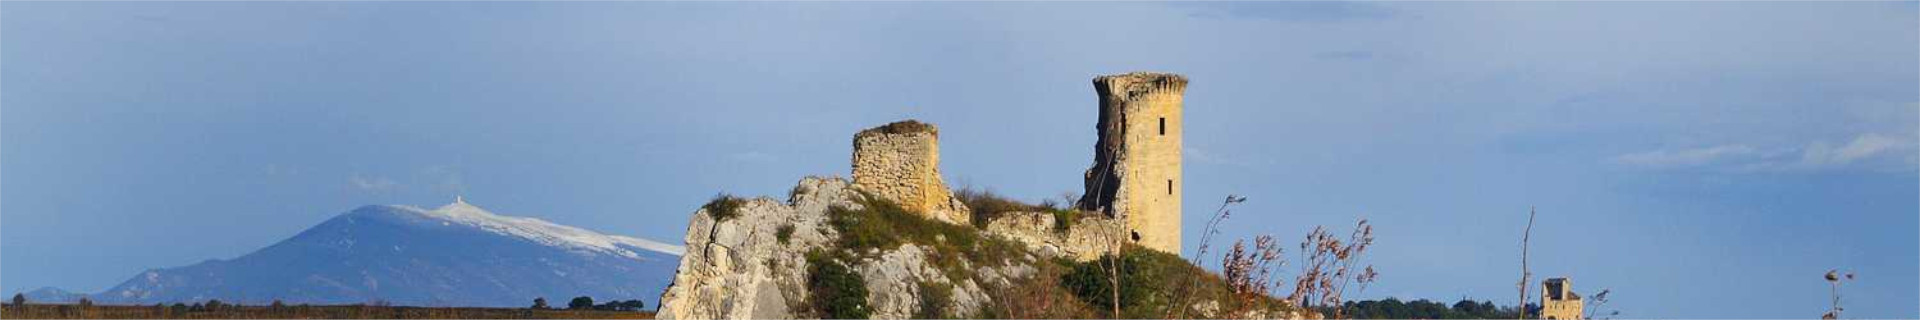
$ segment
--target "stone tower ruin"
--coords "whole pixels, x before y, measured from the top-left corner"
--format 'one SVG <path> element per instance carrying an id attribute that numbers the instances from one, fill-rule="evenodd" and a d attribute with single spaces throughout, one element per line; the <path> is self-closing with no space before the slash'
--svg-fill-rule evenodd
<path id="1" fill-rule="evenodd" d="M 969 224 L 970 209 L 951 195 L 950 190 L 944 183 L 939 170 L 938 129 L 932 125 L 912 120 L 905 120 L 861 131 L 854 136 L 852 166 L 854 187 L 874 195 L 893 201 L 906 209 L 924 214 L 929 218 L 945 222 L 964 225 Z"/>
<path id="2" fill-rule="evenodd" d="M 1557 320 L 1573 320 L 1584 319 L 1584 302 L 1581 296 L 1572 291 L 1570 278 L 1551 278 L 1542 282 L 1540 319 Z"/>
<path id="3" fill-rule="evenodd" d="M 1099 97 L 1098 138 L 1095 147 L 1095 162 L 1085 174 L 1085 193 L 1076 205 L 1083 210 L 1096 211 L 1125 221 L 1129 238 L 1144 247 L 1176 253 L 1181 250 L 1182 116 L 1183 93 L 1188 81 L 1184 76 L 1167 73 L 1137 72 L 1097 77 L 1092 81 Z"/>

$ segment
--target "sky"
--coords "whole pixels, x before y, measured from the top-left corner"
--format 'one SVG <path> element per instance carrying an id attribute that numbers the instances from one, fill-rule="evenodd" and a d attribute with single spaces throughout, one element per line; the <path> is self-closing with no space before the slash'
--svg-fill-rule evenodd
<path id="1" fill-rule="evenodd" d="M 1228 194 L 1248 196 L 1220 231 L 1222 240 L 1268 235 L 1297 240 L 1317 225 L 1345 233 L 1360 218 L 1375 225 L 1376 245 L 1365 256 L 1382 276 L 1354 298 L 1516 301 L 1521 236 L 1529 208 L 1537 210 L 1529 261 L 1536 278 L 1566 276 L 1582 294 L 1611 290 L 1607 309 L 1635 318 L 1812 318 L 1827 309 L 1829 269 L 1852 270 L 1860 279 L 1844 286 L 1847 317 L 1920 318 L 1920 37 L 1920 5 L 1910 2 L 1746 2 L 1518 3 L 1513 2 L 1111 3 L 838 3 L 10 2 L 0 3 L 0 290 L 9 293 L 46 286 L 96 293 L 145 270 L 241 256 L 364 204 L 439 206 L 459 195 L 486 209 L 612 233 L 678 242 L 694 209 L 718 192 L 779 197 L 805 175 L 846 176 L 853 132 L 908 117 L 939 125 L 946 180 L 1033 201 L 1079 192 L 1081 174 L 1091 163 L 1097 102 L 1089 78 L 1144 69 L 1181 73 L 1192 79 L 1185 98 L 1185 250 L 1192 255 L 1205 221 Z"/>

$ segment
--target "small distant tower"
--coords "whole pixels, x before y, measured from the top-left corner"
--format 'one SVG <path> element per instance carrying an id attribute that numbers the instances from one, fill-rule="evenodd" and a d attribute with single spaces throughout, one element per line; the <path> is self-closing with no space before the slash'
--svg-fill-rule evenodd
<path id="1" fill-rule="evenodd" d="M 1145 247 L 1175 253 L 1181 251 L 1182 145 L 1182 121 L 1183 95 L 1188 80 L 1181 75 L 1166 73 L 1136 72 L 1096 77 L 1092 82 L 1099 97 L 1098 138 L 1095 148 L 1095 162 L 1085 175 L 1085 193 L 1076 205 L 1081 209 L 1101 212 L 1126 222 L 1128 238 Z"/>
<path id="2" fill-rule="evenodd" d="M 1543 282 L 1541 309 L 1540 314 L 1542 319 L 1559 320 L 1575 320 L 1582 319 L 1584 315 L 1584 303 L 1581 296 L 1571 290 L 1571 281 L 1567 278 L 1549 278 Z"/>

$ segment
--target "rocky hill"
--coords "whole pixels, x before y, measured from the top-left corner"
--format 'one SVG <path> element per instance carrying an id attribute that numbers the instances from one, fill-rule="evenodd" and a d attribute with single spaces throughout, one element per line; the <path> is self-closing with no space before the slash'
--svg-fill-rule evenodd
<path id="1" fill-rule="evenodd" d="M 1287 304 L 1265 297 L 1246 298 L 1229 293 L 1221 279 L 1173 255 L 1132 245 L 1104 235 L 1116 234 L 1113 219 L 1064 209 L 1039 208 L 993 212 L 976 204 L 974 224 L 957 224 L 931 218 L 856 187 L 844 179 L 808 177 L 793 188 L 787 199 L 719 197 L 694 213 L 685 240 L 688 247 L 671 287 L 661 296 L 659 319 L 918 318 L 947 318 L 1228 317 L 1306 317 Z M 1120 313 L 1112 312 L 1117 297 Z"/>
<path id="2" fill-rule="evenodd" d="M 1309 315 L 1253 289 L 1230 290 L 1225 281 L 1170 252 L 1180 251 L 1181 111 L 1186 77 L 1164 73 L 1131 73 L 1096 77 L 1093 82 L 1101 103 L 1094 165 L 1085 173 L 1086 194 L 1073 207 L 1030 205 L 986 194 L 954 195 L 945 183 L 940 170 L 939 128 L 909 119 L 863 130 L 852 136 L 852 179 L 806 177 L 790 192 L 787 199 L 718 197 L 694 213 L 685 238 L 687 248 L 670 288 L 661 296 L 659 319 L 911 318 L 1208 318 L 1298 318 Z M 1252 288 L 1244 276 L 1240 288 Z"/>

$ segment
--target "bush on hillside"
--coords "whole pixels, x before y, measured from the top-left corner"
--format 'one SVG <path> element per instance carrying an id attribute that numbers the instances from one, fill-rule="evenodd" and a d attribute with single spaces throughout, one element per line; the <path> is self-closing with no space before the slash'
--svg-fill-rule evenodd
<path id="1" fill-rule="evenodd" d="M 1219 301 L 1223 310 L 1258 310 L 1289 311 L 1294 308 L 1279 300 L 1268 297 L 1250 300 L 1234 299 L 1223 278 L 1194 265 L 1176 255 L 1129 244 L 1119 254 L 1118 298 L 1120 314 L 1106 316 L 1133 319 L 1178 317 L 1200 317 L 1204 315 L 1188 313 L 1177 315 L 1180 302 Z M 1114 283 L 1112 266 L 1116 260 L 1112 254 L 1084 262 L 1067 262 L 1069 269 L 1059 280 L 1060 285 L 1088 304 L 1093 310 L 1111 313 L 1114 297 Z M 1216 316 L 1231 317 L 1237 315 L 1217 314 Z"/>
<path id="2" fill-rule="evenodd" d="M 738 215 L 738 209 L 744 205 L 746 200 L 732 195 L 723 193 L 716 196 L 702 207 L 717 222 L 728 220 Z"/>
<path id="3" fill-rule="evenodd" d="M 913 316 L 914 319 L 939 319 L 954 318 L 945 311 L 952 303 L 952 286 L 944 283 L 938 283 L 922 280 L 917 285 L 919 292 L 919 307 Z"/>
<path id="4" fill-rule="evenodd" d="M 855 253 L 892 250 L 903 244 L 912 243 L 928 250 L 930 263 L 943 271 L 952 280 L 969 279 L 974 271 L 965 269 L 968 260 L 973 265 L 987 264 L 998 265 L 1017 255 L 1025 247 L 1005 239 L 986 237 L 976 228 L 937 221 L 901 207 L 893 202 L 866 194 L 860 202 L 860 209 L 837 206 L 829 208 L 829 225 L 840 234 L 836 248 Z"/>
<path id="5" fill-rule="evenodd" d="M 844 254 L 837 255 L 815 250 L 807 254 L 808 286 L 811 300 L 810 304 L 817 317 L 829 319 L 867 319 L 871 312 L 866 303 L 867 292 L 864 277 L 850 269 L 843 261 L 852 259 Z"/>

